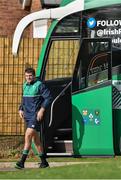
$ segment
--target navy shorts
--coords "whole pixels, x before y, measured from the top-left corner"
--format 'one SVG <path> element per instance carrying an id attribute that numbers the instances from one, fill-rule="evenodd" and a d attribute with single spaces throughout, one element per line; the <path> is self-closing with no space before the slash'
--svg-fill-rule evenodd
<path id="1" fill-rule="evenodd" d="M 40 131 L 41 126 L 41 122 L 40 122 L 36 120 L 25 120 L 26 123 L 26 127 L 29 128 L 35 129 L 36 131 Z"/>

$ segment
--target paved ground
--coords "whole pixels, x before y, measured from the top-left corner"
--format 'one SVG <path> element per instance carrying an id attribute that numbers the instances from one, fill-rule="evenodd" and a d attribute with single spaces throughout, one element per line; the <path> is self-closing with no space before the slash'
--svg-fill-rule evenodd
<path id="1" fill-rule="evenodd" d="M 50 168 L 53 167 L 65 166 L 69 165 L 78 164 L 82 164 L 83 163 L 83 164 L 87 163 L 85 164 L 92 163 L 97 163 L 99 162 L 50 162 L 49 164 Z M 0 171 L 14 171 L 17 169 L 14 168 L 15 164 L 15 162 L 0 162 Z M 39 167 L 38 162 L 26 162 L 25 164 L 25 168 L 38 168 Z"/>

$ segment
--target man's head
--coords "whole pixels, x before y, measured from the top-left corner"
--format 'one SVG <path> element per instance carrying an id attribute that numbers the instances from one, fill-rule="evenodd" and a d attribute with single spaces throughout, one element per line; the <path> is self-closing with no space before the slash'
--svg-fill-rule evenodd
<path id="1" fill-rule="evenodd" d="M 25 71 L 25 78 L 28 84 L 32 83 L 35 79 L 35 70 L 33 68 L 29 67 L 30 68 L 26 68 Z"/>

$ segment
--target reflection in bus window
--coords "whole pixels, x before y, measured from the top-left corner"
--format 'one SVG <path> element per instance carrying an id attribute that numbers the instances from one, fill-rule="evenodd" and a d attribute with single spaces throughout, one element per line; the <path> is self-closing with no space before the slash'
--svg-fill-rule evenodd
<path id="1" fill-rule="evenodd" d="M 78 69 L 77 78 L 79 82 L 79 88 L 81 89 L 85 89 L 83 88 L 94 86 L 94 85 L 102 83 L 108 80 L 109 77 L 108 70 L 110 56 L 109 49 L 109 44 L 107 41 L 101 42 L 103 41 L 97 41 L 91 42 L 87 41 L 82 44 L 80 62 L 80 68 Z"/>
<path id="2" fill-rule="evenodd" d="M 121 65 L 121 49 L 119 48 L 113 48 L 112 51 L 112 67 L 119 66 Z"/>
<path id="3" fill-rule="evenodd" d="M 58 34 L 56 35 L 62 34 L 64 37 L 64 35 L 69 33 L 70 34 L 78 35 L 80 34 L 80 30 L 81 24 L 80 26 L 81 20 L 81 16 L 80 14 L 82 13 L 76 13 L 72 14 L 68 16 L 63 19 L 58 23 L 57 27 L 53 33 L 54 34 Z"/>
<path id="4" fill-rule="evenodd" d="M 100 52 L 103 52 L 108 51 L 109 46 L 107 42 L 92 42 L 90 45 L 90 52 L 88 53 L 92 54 L 96 54 Z"/>
<path id="5" fill-rule="evenodd" d="M 93 58 L 90 62 L 91 62 L 91 66 L 89 67 L 88 78 L 88 83 L 87 81 L 88 87 L 90 86 L 94 86 L 93 85 L 101 83 L 107 80 L 108 80 L 108 70 L 107 72 L 108 66 L 108 54 L 106 53 L 103 53 L 99 54 L 94 57 Z"/>

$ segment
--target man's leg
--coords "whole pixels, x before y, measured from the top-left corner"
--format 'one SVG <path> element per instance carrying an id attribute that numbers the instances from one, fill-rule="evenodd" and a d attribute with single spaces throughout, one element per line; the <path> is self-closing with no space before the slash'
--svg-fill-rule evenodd
<path id="1" fill-rule="evenodd" d="M 41 144 L 39 135 L 37 131 L 35 131 L 33 138 L 34 141 L 37 148 L 40 159 L 41 159 L 40 168 L 45 168 L 49 166 L 49 165 L 47 161 L 44 153 L 43 154 L 43 149 L 42 144 Z"/>
<path id="2" fill-rule="evenodd" d="M 35 130 L 31 128 L 27 128 L 26 132 L 25 133 L 25 141 L 23 153 L 20 161 L 17 162 L 15 167 L 20 169 L 23 168 L 24 168 L 24 164 L 28 155 L 29 151 L 31 147 L 32 137 L 34 134 L 34 132 Z"/>

